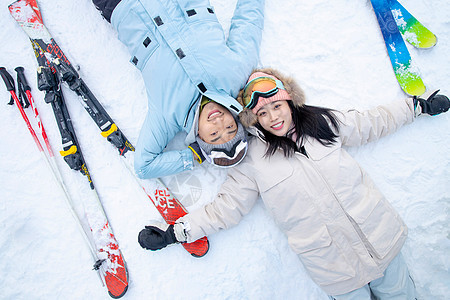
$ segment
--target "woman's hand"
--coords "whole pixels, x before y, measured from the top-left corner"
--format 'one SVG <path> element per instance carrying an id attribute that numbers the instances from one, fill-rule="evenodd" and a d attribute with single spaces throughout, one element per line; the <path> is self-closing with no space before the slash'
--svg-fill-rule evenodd
<path id="1" fill-rule="evenodd" d="M 424 113 L 434 116 L 444 112 L 448 111 L 450 107 L 450 101 L 447 96 L 443 95 L 438 95 L 439 90 L 434 91 L 426 100 L 422 98 L 415 97 L 413 98 L 415 111 L 415 115 L 417 116 Z"/>
<path id="2" fill-rule="evenodd" d="M 165 223 L 155 222 L 141 230 L 138 236 L 138 241 L 142 248 L 153 251 L 162 249 L 171 244 L 182 242 L 186 242 L 186 236 L 183 225 L 180 222 L 174 225 L 170 225 Z"/>

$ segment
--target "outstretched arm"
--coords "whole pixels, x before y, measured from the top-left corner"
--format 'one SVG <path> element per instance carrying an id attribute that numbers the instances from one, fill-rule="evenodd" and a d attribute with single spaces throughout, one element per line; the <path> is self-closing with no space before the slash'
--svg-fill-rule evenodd
<path id="1" fill-rule="evenodd" d="M 237 54 L 253 68 L 257 66 L 259 59 L 259 53 L 262 36 L 262 32 L 264 24 L 264 12 L 265 0 L 238 0 L 231 23 L 227 44 L 230 49 Z"/>
<path id="2" fill-rule="evenodd" d="M 411 123 L 414 119 L 414 106 L 411 99 L 401 99 L 385 105 L 381 105 L 366 111 L 351 110 L 342 114 L 337 114 L 341 122 L 339 134 L 343 145 L 352 146 L 359 146 L 378 139 L 397 130 L 400 127 L 405 124 Z"/>
<path id="3" fill-rule="evenodd" d="M 222 229 L 226 229 L 236 225 L 240 222 L 244 215 L 248 214 L 259 197 L 259 190 L 255 181 L 247 175 L 249 173 L 245 166 L 245 163 L 240 163 L 243 164 L 229 170 L 227 179 L 221 187 L 218 194 L 212 202 L 192 212 L 177 220 L 177 223 L 183 223 L 186 227 L 186 234 L 187 242 L 192 242 L 202 237 L 216 232 Z"/>
<path id="4" fill-rule="evenodd" d="M 188 214 L 183 217 L 178 219 L 174 225 L 163 224 L 156 222 L 144 228 L 139 234 L 138 240 L 142 248 L 152 250 L 159 250 L 171 244 L 181 242 L 192 242 L 204 236 L 215 232 L 219 230 L 228 228 L 239 223 L 243 216 L 249 212 L 258 198 L 259 194 L 256 183 L 250 178 L 235 168 L 231 169 L 225 182 L 222 186 L 219 193 L 213 201 L 203 207 Z"/>
<path id="5" fill-rule="evenodd" d="M 441 95 L 436 92 L 429 95 L 425 94 L 419 97 L 398 100 L 385 105 L 378 106 L 369 110 L 361 112 L 354 110 L 338 115 L 342 123 L 339 134 L 342 141 L 343 145 L 354 146 L 361 145 L 370 142 L 393 132 L 403 125 L 412 122 L 414 118 L 421 114 L 436 115 L 448 111 L 450 104 L 449 100 L 445 95 Z"/>
<path id="6" fill-rule="evenodd" d="M 134 165 L 137 176 L 144 179 L 155 178 L 178 173 L 187 170 L 193 169 L 193 157 L 192 152 L 188 148 L 177 151 L 163 151 L 179 130 L 176 126 L 171 126 L 167 121 L 163 119 L 157 114 L 152 115 L 148 114 L 141 129 L 139 139 L 136 148 L 136 153 Z"/>

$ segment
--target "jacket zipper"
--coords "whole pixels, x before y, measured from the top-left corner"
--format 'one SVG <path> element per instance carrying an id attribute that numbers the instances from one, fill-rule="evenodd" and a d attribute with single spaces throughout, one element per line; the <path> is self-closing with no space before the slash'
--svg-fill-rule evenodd
<path id="1" fill-rule="evenodd" d="M 193 107 L 194 107 L 195 104 L 198 103 L 199 98 L 197 98 L 197 100 L 192 103 L 189 108 L 188 113 L 185 119 L 183 127 L 186 127 L 187 122 Z M 202 95 L 198 96 L 201 97 L 201 96 Z"/>
<path id="2" fill-rule="evenodd" d="M 314 169 L 319 176 L 325 184 L 330 193 L 331 193 L 338 204 L 341 210 L 345 215 L 348 219 L 352 218 L 346 213 L 346 212 L 338 198 L 331 187 L 328 182 L 317 168 L 316 163 L 310 159 L 308 158 L 310 157 L 306 156 L 311 162 Z M 356 235 L 366 251 L 373 260 L 373 255 L 370 253 L 361 237 L 358 232 L 354 227 L 355 225 L 349 220 L 350 224 L 352 224 L 353 231 L 357 234 Z M 306 154 L 306 149 L 305 152 Z"/>

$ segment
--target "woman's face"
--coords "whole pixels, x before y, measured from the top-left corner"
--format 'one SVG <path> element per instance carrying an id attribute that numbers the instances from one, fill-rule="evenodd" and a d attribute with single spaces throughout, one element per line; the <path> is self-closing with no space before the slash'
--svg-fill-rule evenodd
<path id="1" fill-rule="evenodd" d="M 212 144 L 222 144 L 227 142 L 234 138 L 237 132 L 238 127 L 235 120 L 229 110 L 223 106 L 215 102 L 211 101 L 204 106 L 201 112 L 199 117 L 198 130 L 198 134 L 201 139 L 207 143 Z"/>
<path id="2" fill-rule="evenodd" d="M 267 104 L 257 111 L 257 117 L 258 121 L 263 128 L 267 131 L 277 136 L 284 136 L 288 131 L 292 123 L 292 119 L 291 110 L 286 100 L 279 100 Z"/>

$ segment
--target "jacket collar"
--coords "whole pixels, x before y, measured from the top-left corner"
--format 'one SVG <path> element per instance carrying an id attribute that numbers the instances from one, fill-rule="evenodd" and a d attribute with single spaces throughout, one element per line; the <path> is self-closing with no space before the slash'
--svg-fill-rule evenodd
<path id="1" fill-rule="evenodd" d="M 193 118 L 193 122 L 190 124 L 192 124 L 190 128 L 186 128 L 188 133 L 185 139 L 185 144 L 188 145 L 196 141 L 196 137 L 198 133 L 198 126 L 200 110 L 200 102 L 202 101 L 197 101 L 196 105 L 194 106 L 195 108 L 195 112 Z M 199 100 L 201 98 L 200 96 Z"/>
<path id="2" fill-rule="evenodd" d="M 247 128 L 246 129 L 250 134 L 259 138 L 262 142 L 266 143 L 264 139 L 264 135 L 263 132 L 254 126 L 251 126 Z"/>

